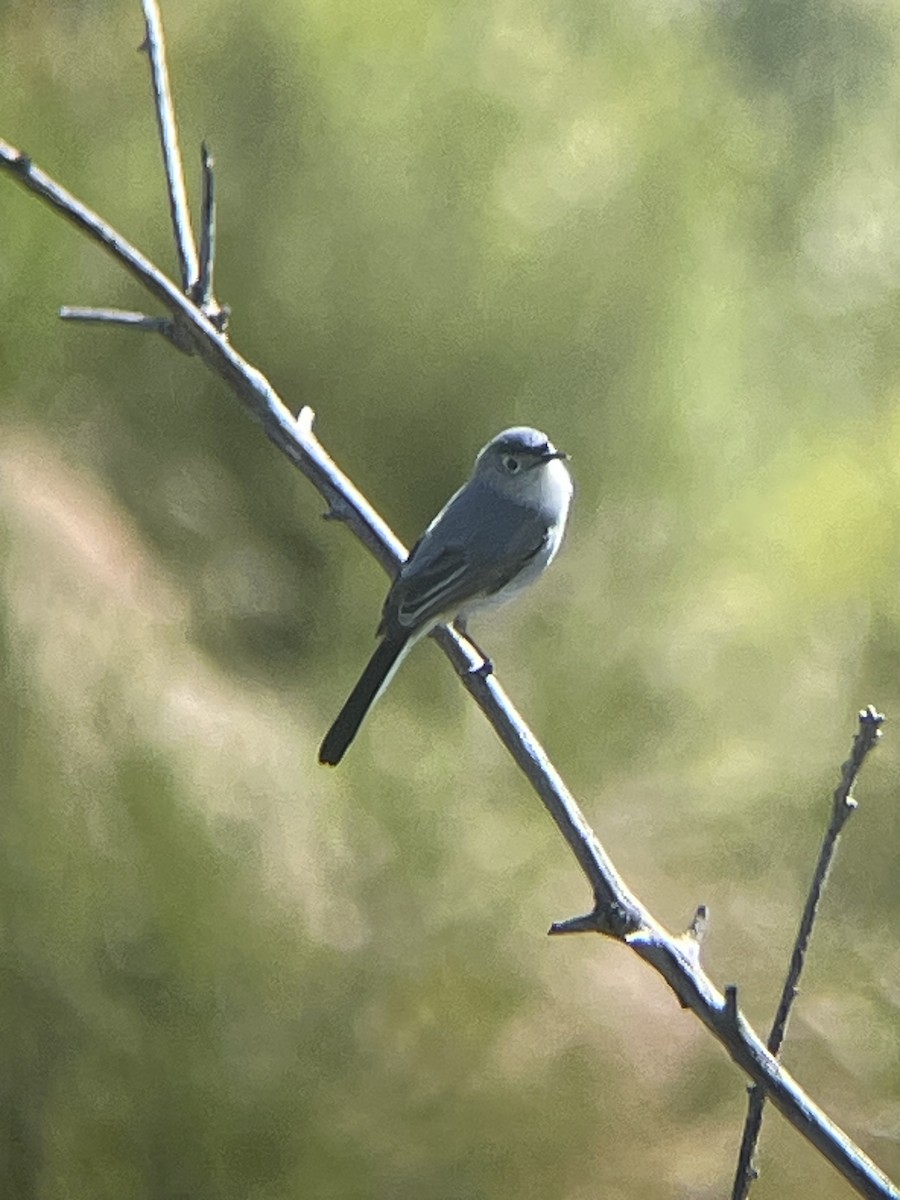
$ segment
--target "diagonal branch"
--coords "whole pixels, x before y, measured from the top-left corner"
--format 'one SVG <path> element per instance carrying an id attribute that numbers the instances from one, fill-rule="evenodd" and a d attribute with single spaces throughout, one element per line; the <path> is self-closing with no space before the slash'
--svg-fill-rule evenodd
<path id="1" fill-rule="evenodd" d="M 831 815 L 821 848 L 792 952 L 790 964 L 771 1031 L 767 1040 L 767 1048 L 775 1057 L 779 1057 L 796 996 L 821 898 L 843 827 L 857 806 L 852 790 L 865 759 L 880 739 L 884 716 L 869 706 L 859 713 L 859 723 L 850 755 L 841 768 L 841 780 L 833 794 Z M 758 1174 L 754 1159 L 761 1131 L 766 1094 L 764 1089 L 757 1085 L 749 1089 L 748 1107 L 732 1193 L 732 1200 L 744 1200 Z"/>

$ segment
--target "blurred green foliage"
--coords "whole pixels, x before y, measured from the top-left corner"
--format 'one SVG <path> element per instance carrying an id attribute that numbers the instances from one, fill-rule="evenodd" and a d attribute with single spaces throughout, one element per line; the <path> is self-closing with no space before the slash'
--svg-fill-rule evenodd
<path id="1" fill-rule="evenodd" d="M 900 4 L 534 0 L 236 5 L 212 1 L 164 8 L 180 127 L 193 177 L 199 138 L 210 139 L 220 174 L 219 296 L 234 308 L 232 339 L 293 405 L 312 404 L 324 442 L 405 540 L 411 540 L 466 473 L 475 450 L 506 423 L 536 423 L 571 452 L 579 491 L 566 553 L 530 597 L 475 631 L 635 889 L 675 929 L 704 901 L 713 912 L 706 962 L 719 983 L 736 981 L 750 1018 L 767 1025 L 857 707 L 872 701 L 889 713 L 886 740 L 866 769 L 824 909 L 785 1057 L 812 1094 L 894 1177 L 900 1175 L 900 893 L 897 882 L 900 673 L 900 267 Z M 18 1200 L 593 1197 L 722 1196 L 732 1173 L 744 1103 L 741 1077 L 654 977 L 613 944 L 544 939 L 547 923 L 588 906 L 582 879 L 539 807 L 433 648 L 418 649 L 337 773 L 316 768 L 315 747 L 370 648 L 385 580 L 210 374 L 157 339 L 58 323 L 60 304 L 147 305 L 121 269 L 7 178 L 0 180 L 0 931 L 0 1195 Z M 174 263 L 136 3 L 12 4 L 0 6 L 1 132 L 168 269 Z M 845 1184 L 778 1120 L 769 1120 L 757 1197 L 844 1197 Z"/>

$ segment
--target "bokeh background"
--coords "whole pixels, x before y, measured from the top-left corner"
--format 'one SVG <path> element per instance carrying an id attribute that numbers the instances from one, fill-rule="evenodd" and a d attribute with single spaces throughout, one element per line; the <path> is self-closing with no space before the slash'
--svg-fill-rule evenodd
<path id="1" fill-rule="evenodd" d="M 889 715 L 885 740 L 866 768 L 823 910 L 785 1059 L 818 1101 L 890 1174 L 900 1176 L 900 514 L 900 3 L 847 0 L 697 2 L 545 0 L 271 0 L 267 5 L 164 4 L 174 89 L 193 182 L 200 138 L 212 143 L 220 180 L 219 296 L 234 308 L 233 341 L 295 407 L 312 404 L 323 441 L 404 539 L 411 540 L 467 472 L 476 448 L 507 423 L 533 422 L 572 452 L 578 492 L 567 548 L 538 589 L 475 631 L 633 888 L 670 928 L 683 929 L 700 901 L 713 912 L 704 960 L 718 984 L 733 982 L 758 1029 L 770 1021 L 803 896 L 859 706 L 872 701 Z M 418 649 L 336 773 L 316 766 L 315 747 L 372 646 L 385 577 L 209 372 L 156 337 L 59 323 L 60 304 L 148 305 L 120 268 L 6 176 L 0 189 L 0 1193 L 11 1200 L 282 1200 L 722 1197 L 730 1185 L 745 1102 L 742 1076 L 654 975 L 620 947 L 595 938 L 546 939 L 548 923 L 588 908 L 587 887 L 550 822 L 433 645 Z M 136 1 L 0 4 L 0 131 L 166 267 L 174 263 Z M 844 1197 L 847 1185 L 775 1115 L 769 1115 L 756 1197 Z"/>

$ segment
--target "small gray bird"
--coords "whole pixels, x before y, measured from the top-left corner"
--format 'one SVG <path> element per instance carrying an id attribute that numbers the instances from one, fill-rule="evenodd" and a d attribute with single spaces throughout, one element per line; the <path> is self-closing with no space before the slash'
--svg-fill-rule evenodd
<path id="1" fill-rule="evenodd" d="M 371 706 L 385 688 L 408 650 L 436 625 L 455 619 L 462 631 L 471 615 L 509 600 L 538 577 L 552 561 L 561 545 L 573 490 L 565 453 L 556 450 L 545 434 L 529 427 L 513 427 L 498 434 L 478 453 L 472 475 L 432 521 L 400 569 L 388 593 L 377 633 L 381 639 L 361 676 L 322 742 L 318 761 L 332 766 L 340 762 Z"/>

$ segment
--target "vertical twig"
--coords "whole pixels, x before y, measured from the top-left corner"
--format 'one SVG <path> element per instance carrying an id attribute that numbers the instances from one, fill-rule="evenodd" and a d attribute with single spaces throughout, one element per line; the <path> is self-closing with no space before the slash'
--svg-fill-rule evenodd
<path id="1" fill-rule="evenodd" d="M 219 331 L 224 333 L 229 323 L 231 312 L 230 308 L 219 304 L 214 295 L 214 281 L 216 246 L 216 180 L 214 159 L 205 141 L 201 144 L 201 161 L 202 183 L 199 276 L 192 297 Z"/>
<path id="2" fill-rule="evenodd" d="M 204 140 L 201 147 L 202 197 L 200 254 L 199 271 L 195 299 L 205 311 L 209 306 L 213 289 L 216 223 L 214 161 Z"/>
<path id="3" fill-rule="evenodd" d="M 852 789 L 865 759 L 880 737 L 884 717 L 870 705 L 859 713 L 859 726 L 848 758 L 842 766 L 841 779 L 833 795 L 831 817 L 823 841 L 793 949 L 789 968 L 767 1043 L 768 1050 L 777 1058 L 780 1054 L 805 961 L 819 904 L 842 829 L 858 804 L 852 795 Z M 758 1173 L 754 1160 L 761 1130 L 766 1092 L 758 1083 L 749 1087 L 748 1107 L 732 1193 L 732 1200 L 745 1200 Z"/>
<path id="4" fill-rule="evenodd" d="M 231 309 L 219 305 L 213 294 L 216 213 L 214 163 L 206 144 L 202 145 L 201 157 L 202 179 L 202 224 L 199 262 L 191 221 L 170 86 L 161 17 L 156 0 L 142 0 L 145 22 L 145 38 L 141 48 L 146 51 L 150 62 L 155 111 L 165 173 L 168 200 L 184 295 L 199 307 L 220 334 L 227 330 Z M 113 324 L 142 331 L 162 333 L 177 348 L 188 354 L 195 353 L 195 346 L 180 317 L 161 318 L 122 310 L 65 306 L 60 315 L 65 319 L 94 323 Z"/>
<path id="5" fill-rule="evenodd" d="M 196 287 L 199 273 L 197 252 L 191 221 L 167 67 L 161 17 L 156 0 L 142 0 L 146 33 L 141 49 L 146 50 L 150 59 L 156 112 L 165 170 L 170 211 L 180 267 L 182 287 L 186 295 L 190 295 Z"/>

